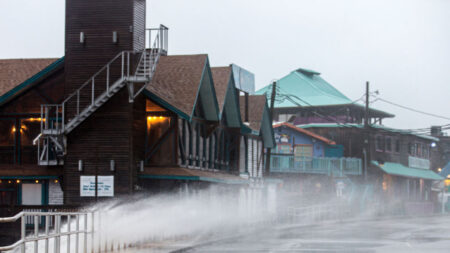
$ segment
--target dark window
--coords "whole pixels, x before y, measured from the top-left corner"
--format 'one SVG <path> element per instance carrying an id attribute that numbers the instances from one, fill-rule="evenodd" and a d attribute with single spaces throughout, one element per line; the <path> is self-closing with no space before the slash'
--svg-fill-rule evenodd
<path id="1" fill-rule="evenodd" d="M 408 144 L 408 151 L 409 155 L 414 156 L 416 155 L 416 149 L 417 151 L 416 145 L 417 144 L 409 143 Z"/>
<path id="2" fill-rule="evenodd" d="M 14 163 L 15 155 L 15 143 L 16 133 L 15 120 L 13 119 L 0 119 L 0 164 L 12 164 Z"/>
<path id="3" fill-rule="evenodd" d="M 386 146 L 385 144 L 386 150 L 387 152 L 391 152 L 392 150 L 392 138 L 390 137 L 386 137 L 386 142 L 385 140 L 386 144 L 385 142 Z"/>
<path id="4" fill-rule="evenodd" d="M 377 135 L 379 136 L 376 136 L 376 150 L 379 151 L 384 151 L 384 146 L 383 137 L 381 135 Z"/>
<path id="5" fill-rule="evenodd" d="M 400 141 L 401 140 L 397 139 L 395 141 L 395 152 L 399 153 L 400 151 Z"/>

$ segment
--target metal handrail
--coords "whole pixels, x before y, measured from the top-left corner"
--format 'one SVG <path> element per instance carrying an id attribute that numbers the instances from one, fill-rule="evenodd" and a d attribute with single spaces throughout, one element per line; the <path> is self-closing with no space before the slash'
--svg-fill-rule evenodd
<path id="1" fill-rule="evenodd" d="M 73 129 L 123 87 L 127 81 L 132 83 L 129 88 L 130 98 L 130 102 L 147 87 L 156 69 L 156 65 L 162 53 L 167 53 L 168 42 L 167 38 L 168 34 L 168 28 L 162 25 L 158 28 L 154 29 L 146 29 L 149 35 L 150 48 L 149 55 L 150 59 L 147 59 L 147 51 L 145 48 L 141 51 L 123 51 L 117 54 L 77 89 L 59 104 L 55 104 L 41 105 L 41 136 L 35 139 L 38 144 L 38 162 L 42 165 L 49 165 L 49 157 L 48 153 L 55 147 L 58 155 L 65 155 L 65 145 L 63 139 L 54 136 L 60 136 L 69 132 Z M 131 60 L 132 54 L 141 54 L 136 70 L 133 74 L 130 75 L 130 70 L 133 63 Z M 134 92 L 134 83 L 144 83 L 137 92 Z M 60 164 L 58 159 L 52 161 L 53 165 Z M 100 74 L 102 83 L 96 87 Z M 152 41 L 152 31 L 157 31 L 156 35 Z M 120 72 L 110 73 L 117 68 L 120 68 Z M 143 66 L 143 74 L 137 72 Z M 40 147 L 42 141 L 43 142 L 42 155 Z M 50 119 L 56 119 L 56 121 L 50 121 Z M 66 108 L 71 110 L 67 113 Z M 49 137 L 44 135 L 53 135 Z"/>
<path id="2" fill-rule="evenodd" d="M 95 215 L 95 211 L 83 212 L 46 212 L 26 211 L 22 211 L 11 217 L 0 218 L 0 223 L 9 223 L 14 222 L 20 219 L 21 221 L 21 239 L 10 245 L 4 246 L 0 246 L 0 252 L 12 250 L 18 247 L 21 247 L 21 253 L 25 253 L 26 247 L 26 243 L 35 242 L 33 247 L 34 253 L 38 253 L 38 242 L 45 240 L 45 253 L 49 253 L 49 239 L 54 239 L 54 253 L 59 253 L 61 249 L 61 243 L 60 245 L 61 236 L 67 236 L 67 248 L 70 253 L 70 239 L 71 235 L 75 235 L 75 253 L 79 253 L 79 238 L 80 234 L 84 234 L 83 247 L 83 253 L 88 253 L 88 235 L 91 234 L 91 252 L 95 252 L 94 242 L 95 224 L 94 219 Z M 34 217 L 34 233 L 27 237 L 26 234 L 26 217 Z M 67 217 L 67 231 L 61 231 L 61 217 Z M 43 218 L 45 219 L 44 233 L 39 234 L 39 220 Z M 75 215 L 75 229 L 71 230 L 71 218 Z M 50 221 L 51 219 L 55 221 L 53 227 L 53 233 L 50 233 Z M 83 223 L 84 221 L 83 229 L 80 229 L 80 217 L 84 218 Z M 90 230 L 88 227 L 88 213 L 91 217 L 91 223 Z M 99 223 L 97 227 L 101 227 Z"/>

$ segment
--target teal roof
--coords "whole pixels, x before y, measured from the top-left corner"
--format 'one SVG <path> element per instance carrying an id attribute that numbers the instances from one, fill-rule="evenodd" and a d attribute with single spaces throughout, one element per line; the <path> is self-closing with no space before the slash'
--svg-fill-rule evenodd
<path id="1" fill-rule="evenodd" d="M 423 169 L 417 169 L 408 167 L 403 165 L 399 163 L 386 162 L 383 164 L 379 164 L 379 163 L 375 161 L 371 161 L 372 164 L 378 167 L 386 173 L 389 174 L 393 175 L 406 177 L 417 178 L 432 180 L 443 180 L 445 179 L 431 170 Z"/>
<path id="2" fill-rule="evenodd" d="M 320 73 L 312 70 L 304 69 L 301 68 L 294 71 L 277 81 L 277 98 L 275 104 L 276 108 L 287 107 L 308 106 L 340 105 L 351 104 L 351 100 L 335 88 L 330 84 L 320 77 Z M 255 92 L 257 94 L 261 95 L 265 94 L 270 97 L 272 89 L 272 85 L 269 85 Z M 285 97 L 289 95 L 289 99 Z"/>
<path id="3" fill-rule="evenodd" d="M 350 127 L 357 128 L 363 128 L 365 127 L 361 124 L 345 123 L 340 124 L 336 123 L 315 123 L 313 124 L 297 125 L 297 127 L 306 129 L 311 128 L 352 128 Z M 427 135 L 417 134 L 413 132 L 406 130 L 390 128 L 382 125 L 380 125 L 373 124 L 369 126 L 372 128 L 379 129 L 390 132 L 402 134 L 407 135 L 412 135 L 421 138 L 433 141 L 439 141 L 439 139 L 435 137 Z"/>

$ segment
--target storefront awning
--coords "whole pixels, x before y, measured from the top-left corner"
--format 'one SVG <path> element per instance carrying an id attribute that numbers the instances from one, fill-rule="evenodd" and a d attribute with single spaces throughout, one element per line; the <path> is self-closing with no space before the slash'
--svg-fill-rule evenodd
<path id="1" fill-rule="evenodd" d="M 233 184 L 249 184 L 249 180 L 244 179 L 238 176 L 217 172 L 208 171 L 196 169 L 190 169 L 178 167 L 171 168 L 159 167 L 146 167 L 143 172 L 140 173 L 138 177 L 141 178 L 156 179 L 179 180 L 201 181 L 214 183 Z"/>
<path id="2" fill-rule="evenodd" d="M 391 175 L 407 177 L 414 178 L 418 178 L 430 180 L 444 180 L 444 178 L 439 175 L 431 170 L 410 168 L 399 163 L 385 162 L 384 164 L 380 164 L 376 161 L 371 161 L 372 164 L 376 166 L 382 170 L 386 173 Z"/>

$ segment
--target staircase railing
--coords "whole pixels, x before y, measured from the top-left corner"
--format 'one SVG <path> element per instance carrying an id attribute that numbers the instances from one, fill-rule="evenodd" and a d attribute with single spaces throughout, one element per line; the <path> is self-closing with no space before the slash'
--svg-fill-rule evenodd
<path id="1" fill-rule="evenodd" d="M 41 134 L 35 139 L 34 143 L 38 142 L 38 150 L 44 152 L 38 152 L 38 157 L 40 162 L 46 155 L 46 162 L 42 165 L 50 165 L 49 160 L 49 155 L 50 149 L 57 149 L 58 156 L 65 152 L 65 145 L 61 136 L 68 133 L 100 107 L 111 97 L 128 83 L 130 100 L 131 103 L 137 95 L 141 93 L 150 82 L 161 54 L 167 54 L 168 40 L 168 28 L 162 25 L 158 28 L 154 29 L 146 29 L 146 40 L 145 45 L 147 48 L 147 41 L 149 48 L 142 51 L 123 51 L 118 54 L 97 72 L 72 93 L 60 104 L 47 104 L 41 106 Z M 143 84 L 137 88 L 137 92 L 134 92 L 136 82 Z M 58 162 L 52 161 L 54 165 L 61 164 Z M 41 141 L 43 146 L 42 150 L 40 149 Z"/>

